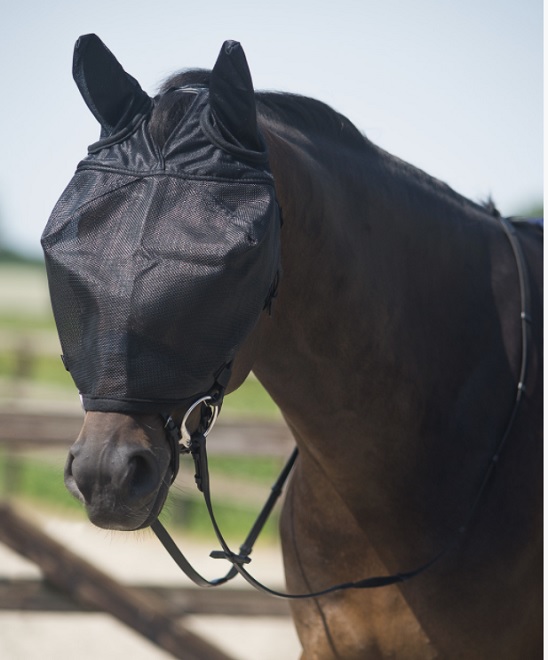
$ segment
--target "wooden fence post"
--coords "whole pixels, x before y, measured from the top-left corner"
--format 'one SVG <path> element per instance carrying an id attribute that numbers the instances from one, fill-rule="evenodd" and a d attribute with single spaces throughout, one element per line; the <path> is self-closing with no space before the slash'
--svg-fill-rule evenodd
<path id="1" fill-rule="evenodd" d="M 0 503 L 0 541 L 38 565 L 49 582 L 83 605 L 88 605 L 110 614 L 177 658 L 184 660 L 231 660 L 229 656 L 199 636 L 186 629 L 182 624 L 169 618 L 162 602 L 149 593 L 146 597 L 123 586 L 69 550 L 22 517 L 9 505 Z"/>

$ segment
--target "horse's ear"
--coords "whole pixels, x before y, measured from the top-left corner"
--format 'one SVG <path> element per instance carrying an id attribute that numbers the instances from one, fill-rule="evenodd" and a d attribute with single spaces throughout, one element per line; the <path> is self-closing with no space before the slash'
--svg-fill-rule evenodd
<path id="1" fill-rule="evenodd" d="M 244 52 L 239 42 L 229 40 L 224 42 L 210 76 L 210 102 L 212 113 L 221 131 L 226 138 L 230 137 L 242 146 L 255 151 L 262 151 L 264 147 L 258 133 L 254 90 L 250 72 Z"/>
<path id="2" fill-rule="evenodd" d="M 152 101 L 133 77 L 127 74 L 111 52 L 95 34 L 89 34 L 80 37 L 75 45 L 73 63 L 73 77 L 87 105 L 102 127 L 105 134 L 109 135 L 127 126 L 137 114 L 143 111 Z"/>

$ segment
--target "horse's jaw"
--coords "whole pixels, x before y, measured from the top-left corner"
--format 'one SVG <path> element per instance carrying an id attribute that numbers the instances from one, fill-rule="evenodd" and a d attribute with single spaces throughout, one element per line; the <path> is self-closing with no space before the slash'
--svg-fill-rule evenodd
<path id="1" fill-rule="evenodd" d="M 84 504 L 90 521 L 100 528 L 129 531 L 147 527 L 156 520 L 165 502 L 171 481 L 170 451 L 160 419 L 153 416 L 93 412 L 87 413 L 81 433 L 69 452 L 65 468 L 65 484 L 70 493 Z"/>

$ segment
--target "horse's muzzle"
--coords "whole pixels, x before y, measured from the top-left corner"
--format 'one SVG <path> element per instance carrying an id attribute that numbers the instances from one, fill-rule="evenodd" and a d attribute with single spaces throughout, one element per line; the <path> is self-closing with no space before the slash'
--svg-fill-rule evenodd
<path id="1" fill-rule="evenodd" d="M 65 467 L 65 484 L 70 493 L 84 504 L 91 522 L 102 528 L 122 530 L 133 530 L 148 526 L 156 519 L 165 501 L 171 481 L 170 454 L 162 427 L 143 424 L 141 420 L 136 423 L 130 416 L 105 413 L 88 413 L 81 434 L 70 450 Z M 104 421 L 110 422 L 107 429 Z M 117 422 L 116 426 L 111 425 L 113 421 Z M 158 434 L 161 442 L 155 439 Z M 107 421 L 105 415 L 110 417 Z"/>

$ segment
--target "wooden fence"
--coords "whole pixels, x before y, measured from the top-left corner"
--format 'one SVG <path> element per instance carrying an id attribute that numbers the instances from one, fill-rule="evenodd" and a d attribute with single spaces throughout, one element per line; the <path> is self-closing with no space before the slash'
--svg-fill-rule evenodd
<path id="1" fill-rule="evenodd" d="M 83 421 L 83 413 L 76 412 L 50 412 L 14 411 L 2 410 L 0 414 L 0 446 L 15 451 L 39 448 L 68 447 L 76 440 Z M 256 421 L 252 420 L 234 421 L 221 417 L 208 438 L 208 450 L 211 454 L 234 455 L 246 455 L 289 456 L 295 443 L 286 426 L 281 422 Z"/>

